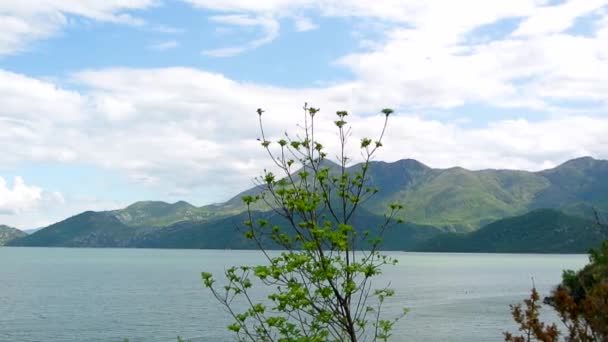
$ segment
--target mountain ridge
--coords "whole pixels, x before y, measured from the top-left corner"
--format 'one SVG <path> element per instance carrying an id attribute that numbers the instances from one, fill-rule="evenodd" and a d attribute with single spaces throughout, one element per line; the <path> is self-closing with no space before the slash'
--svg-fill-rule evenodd
<path id="1" fill-rule="evenodd" d="M 402 159 L 395 162 L 373 161 L 369 166 L 370 185 L 379 187 L 379 193 L 361 208 L 371 215 L 381 216 L 390 203 L 400 203 L 405 205 L 400 217 L 413 226 L 431 227 L 440 231 L 472 232 L 492 222 L 543 208 L 559 210 L 567 214 L 584 218 L 593 218 L 595 208 L 602 214 L 608 212 L 608 161 L 582 157 L 565 162 L 553 168 L 536 172 L 504 169 L 469 170 L 459 167 L 440 169 L 432 168 L 414 159 Z M 197 207 L 185 201 L 170 203 L 159 201 L 140 201 L 118 210 L 99 212 L 99 221 L 92 221 L 95 228 L 90 241 L 77 236 L 65 243 L 72 246 L 79 241 L 91 245 L 103 240 L 105 228 L 118 235 L 130 234 L 129 241 L 108 240 L 109 245 L 131 246 L 148 234 L 156 236 L 166 236 L 165 229 L 179 227 L 180 234 L 184 234 L 185 227 L 207 227 L 210 222 L 227 222 L 243 213 L 245 208 L 239 197 L 245 194 L 257 194 L 262 188 L 254 187 L 242 192 L 225 202 Z M 26 242 L 35 240 L 37 235 L 62 222 L 70 226 L 77 232 L 80 225 L 64 220 L 33 234 L 31 238 L 21 238 Z M 348 167 L 348 172 L 356 171 L 360 163 Z M 196 236 L 199 232 L 191 230 Z M 266 210 L 262 207 L 255 210 Z"/>

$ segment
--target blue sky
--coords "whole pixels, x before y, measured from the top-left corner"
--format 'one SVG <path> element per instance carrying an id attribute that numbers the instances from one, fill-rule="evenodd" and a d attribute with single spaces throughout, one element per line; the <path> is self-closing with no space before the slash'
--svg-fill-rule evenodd
<path id="1" fill-rule="evenodd" d="M 85 210 L 109 210 L 140 200 L 189 201 L 197 205 L 223 201 L 251 185 L 251 179 L 270 165 L 258 147 L 255 108 L 265 107 L 269 134 L 277 136 L 296 127 L 305 100 L 322 108 L 318 135 L 330 141 L 335 135 L 329 123 L 335 110 L 349 110 L 355 137 L 373 135 L 379 123 L 378 109 L 390 106 L 396 109 L 380 159 L 390 161 L 412 157 L 434 167 L 501 168 L 536 170 L 553 167 L 566 160 L 585 155 L 608 159 L 608 0 L 543 1 L 539 0 L 392 1 L 336 0 L 214 0 L 44 1 L 25 0 L 0 4 L 0 223 L 26 229 L 45 225 Z"/>

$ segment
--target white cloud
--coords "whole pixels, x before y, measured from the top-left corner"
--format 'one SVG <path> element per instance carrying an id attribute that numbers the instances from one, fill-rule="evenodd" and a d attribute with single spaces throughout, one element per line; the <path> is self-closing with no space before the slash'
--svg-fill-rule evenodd
<path id="1" fill-rule="evenodd" d="M 220 48 L 205 50 L 201 51 L 202 55 L 209 57 L 218 58 L 223 58 L 232 57 L 240 54 L 246 51 L 248 49 L 244 46 L 240 47 L 232 47 Z"/>
<path id="2" fill-rule="evenodd" d="M 295 25 L 296 31 L 300 32 L 304 32 L 314 30 L 318 28 L 318 27 L 310 18 L 301 17 L 297 18 L 296 18 L 294 23 Z"/>
<path id="3" fill-rule="evenodd" d="M 15 177 L 12 186 L 8 185 L 3 177 L 0 177 L 0 214 L 17 214 L 33 207 L 42 199 L 42 189 L 38 187 L 26 185 L 22 177 Z"/>
<path id="4" fill-rule="evenodd" d="M 276 138 L 302 120 L 299 108 L 304 100 L 322 108 L 318 120 L 319 136 L 331 147 L 336 145 L 332 122 L 334 110 L 348 109 L 356 136 L 376 134 L 380 118 L 369 114 L 389 105 L 400 109 L 391 121 L 385 146 L 378 158 L 388 160 L 412 157 L 437 168 L 458 165 L 470 168 L 518 168 L 535 170 L 556 165 L 568 159 L 584 155 L 608 159 L 608 43 L 608 15 L 596 19 L 596 30 L 588 35 L 572 35 L 565 31 L 583 15 L 596 12 L 602 1 L 572 1 L 548 7 L 535 0 L 491 1 L 483 0 L 444 1 L 378 0 L 371 7 L 367 1 L 325 1 L 301 0 L 221 1 L 191 0 L 199 7 L 221 12 L 210 19 L 213 23 L 262 33 L 258 39 L 203 52 L 210 56 L 227 57 L 270 43 L 279 35 L 279 19 L 297 20 L 314 12 L 324 16 L 356 16 L 382 23 L 381 34 L 362 50 L 345 55 L 335 62 L 353 73 L 353 79 L 344 83 L 331 80 L 315 87 L 287 88 L 258 83 L 239 82 L 219 74 L 191 68 L 130 69 L 122 68 L 77 72 L 67 83 L 79 90 L 69 90 L 56 83 L 0 70 L 0 165 L 44 162 L 85 164 L 112 170 L 130 177 L 134 182 L 165 189 L 167 193 L 183 195 L 195 191 L 203 203 L 222 200 L 251 185 L 250 179 L 270 164 L 259 146 L 255 108 L 264 107 L 268 134 Z M 520 118 L 493 113 L 491 119 L 477 118 L 469 122 L 458 105 L 484 104 L 487 109 L 521 109 Z M 470 39 L 488 26 L 513 18 L 522 19 L 518 27 L 497 39 Z M 55 22 L 47 20 L 32 26 L 32 37 L 42 37 L 50 31 L 41 28 L 44 22 L 61 27 L 65 18 L 60 9 Z M 12 23 L 11 32 L 28 32 L 31 21 Z M 446 120 L 433 120 L 426 113 L 441 108 Z M 0 50 L 11 38 L 19 35 L 0 33 Z M 99 11 L 118 16 L 127 7 Z M 89 11 L 86 16 L 110 20 Z M 364 42 L 371 38 L 364 35 L 356 37 Z M 30 18 L 16 13 L 13 18 Z M 570 107 L 569 102 L 584 104 Z M 145 1 L 131 4 L 145 6 Z"/>
<path id="5" fill-rule="evenodd" d="M 263 33 L 262 37 L 250 41 L 238 46 L 224 47 L 215 49 L 211 49 L 202 51 L 203 55 L 211 57 L 231 57 L 252 49 L 255 49 L 263 45 L 270 43 L 278 37 L 280 25 L 278 21 L 269 17 L 258 16 L 256 17 L 244 15 L 223 15 L 221 16 L 213 16 L 209 18 L 210 21 L 220 24 L 237 26 L 242 27 L 259 27 L 262 29 Z"/>
<path id="6" fill-rule="evenodd" d="M 536 8 L 533 14 L 524 21 L 514 33 L 515 36 L 530 36 L 557 33 L 562 33 L 573 25 L 576 18 L 583 16 L 600 9 L 608 3 L 606 0 L 570 0 L 561 5 L 553 6 L 545 6 Z"/>
<path id="7" fill-rule="evenodd" d="M 239 0 L 226 0 L 222 1 L 208 0 L 181 0 L 183 1 L 197 7 L 219 11 L 228 12 L 252 12 L 259 13 L 278 12 L 285 11 L 289 9 L 313 5 L 317 1 L 309 0 L 261 0 L 257 1 Z"/>
<path id="8" fill-rule="evenodd" d="M 156 0 L 109 0 L 105 1 L 89 0 L 50 0 L 46 1 L 30 0 L 23 0 L 19 1 L 0 1 L 0 56 L 19 53 L 25 49 L 31 42 L 50 37 L 56 34 L 68 23 L 68 16 L 78 16 L 93 20 L 139 26 L 144 24 L 142 19 L 130 15 L 127 11 L 146 8 L 156 4 Z"/>
<path id="9" fill-rule="evenodd" d="M 77 162 L 117 171 L 138 183 L 175 190 L 213 188 L 200 199 L 209 203 L 229 196 L 250 185 L 249 180 L 268 164 L 263 151 L 259 148 L 256 109 L 262 107 L 267 109 L 265 116 L 268 134 L 276 138 L 302 120 L 299 108 L 305 99 L 322 108 L 318 121 L 319 134 L 331 147 L 335 136 L 332 123 L 334 111 L 342 109 L 353 111 L 351 118 L 356 134 L 371 135 L 378 126 L 377 117 L 368 114 L 392 103 L 397 106 L 406 105 L 411 98 L 404 97 L 401 103 L 387 88 L 374 89 L 361 83 L 302 89 L 289 89 L 233 81 L 221 75 L 188 68 L 123 69 L 89 71 L 76 74 L 73 81 L 84 89 L 77 97 L 88 101 L 75 101 L 82 116 L 81 120 L 43 122 L 35 119 L 0 121 L 0 162 Z M 514 168 L 537 169 L 585 154 L 608 159 L 608 117 L 585 113 L 572 117 L 555 116 L 540 120 L 496 120 L 482 128 L 471 128 L 466 124 L 446 123 L 429 119 L 419 114 L 403 112 L 391 121 L 383 159 L 416 158 L 438 167 L 458 165 L 474 168 Z M 57 116 L 65 102 L 58 97 L 56 101 L 47 103 L 43 116 Z M 22 93 L 12 95 L 13 101 L 27 103 L 35 93 L 23 89 Z"/>
<path id="10" fill-rule="evenodd" d="M 179 44 L 178 42 L 174 40 L 168 40 L 170 41 L 166 41 L 152 44 L 148 46 L 150 49 L 160 51 L 164 51 L 176 48 L 180 45 Z"/>
<path id="11" fill-rule="evenodd" d="M 0 117 L 5 118 L 11 118 L 15 120 L 31 119 L 33 121 L 46 121 L 50 119 L 54 121 L 76 121 L 82 119 L 83 114 L 81 109 L 86 100 L 80 93 L 62 89 L 54 84 L 37 79 L 14 73 L 0 69 L 0 100 L 2 111 Z"/>
<path id="12" fill-rule="evenodd" d="M 171 26 L 163 25 L 158 25 L 151 27 L 152 31 L 158 32 L 166 34 L 181 34 L 186 32 L 186 30 L 185 29 Z"/>
<path id="13" fill-rule="evenodd" d="M 336 63 L 349 69 L 358 77 L 349 86 L 359 99 L 373 103 L 380 99 L 393 103 L 403 103 L 410 106 L 451 108 L 462 104 L 479 102 L 497 106 L 532 108 L 536 110 L 561 110 L 551 105 L 554 100 L 579 100 L 606 101 L 605 90 L 608 51 L 604 26 L 605 19 L 585 18 L 598 21 L 596 36 L 591 37 L 577 36 L 565 33 L 577 20 L 590 14 L 602 15 L 608 0 L 572 0 L 549 6 L 546 1 L 529 0 L 499 1 L 475 0 L 454 1 L 380 0 L 371 4 L 364 0 L 336 1 L 298 0 L 294 1 L 272 0 L 255 1 L 231 0 L 219 2 L 207 0 L 184 0 L 194 6 L 227 14 L 213 17 L 211 21 L 243 26 L 263 25 L 260 18 L 274 18 L 267 22 L 266 36 L 248 44 L 203 51 L 205 55 L 216 57 L 233 56 L 271 41 L 278 35 L 278 18 L 292 18 L 297 28 L 313 28 L 302 13 L 315 13 L 330 17 L 360 17 L 383 25 L 385 31 L 381 38 L 358 37 L 365 49 L 342 57 Z M 484 35 L 483 29 L 490 25 L 499 25 L 501 20 L 522 19 L 513 33 L 499 39 L 475 39 L 474 35 Z"/>
<path id="14" fill-rule="evenodd" d="M 417 159 L 434 167 L 444 168 L 458 166 L 474 169 L 497 168 L 539 170 L 555 166 L 567 160 L 583 156 L 593 156 L 597 158 L 608 158 L 608 118 L 582 116 L 566 117 L 535 121 L 523 119 L 507 120 L 500 120 L 479 128 L 468 128 L 453 124 L 430 120 L 417 116 L 397 115 L 390 121 L 386 144 L 386 149 L 381 152 L 380 158 L 384 160 L 397 160 L 406 157 Z M 366 132 L 366 127 L 378 127 L 380 122 L 379 118 L 366 118 L 356 123 L 355 130 Z"/>
<path id="15" fill-rule="evenodd" d="M 385 43 L 374 46 L 368 51 L 350 54 L 339 59 L 338 63 L 347 67 L 356 73 L 359 82 L 369 85 L 381 84 L 393 94 L 392 102 L 401 100 L 411 105 L 438 107 L 452 107 L 468 103 L 482 102 L 495 106 L 513 106 L 520 103 L 525 108 L 552 110 L 551 104 L 552 100 L 573 99 L 585 101 L 605 101 L 605 85 L 608 81 L 608 59 L 604 58 L 607 50 L 601 36 L 587 37 L 558 33 L 569 27 L 575 19 L 599 8 L 605 1 L 575 2 L 587 5 L 571 8 L 574 1 L 561 5 L 538 9 L 522 0 L 503 6 L 486 0 L 480 9 L 473 14 L 457 8 L 431 11 L 413 21 L 414 27 L 393 29 L 389 34 Z M 512 35 L 502 39 L 472 44 L 466 39 L 472 30 L 496 21 L 521 16 L 528 17 Z M 563 15 L 543 16 L 545 9 L 568 14 L 565 20 Z M 528 26 L 538 20 L 546 20 L 548 26 Z M 538 32 L 533 33 L 529 27 L 539 28 Z M 443 13 L 450 13 L 450 17 L 444 17 Z M 461 6 L 460 1 L 453 6 Z"/>

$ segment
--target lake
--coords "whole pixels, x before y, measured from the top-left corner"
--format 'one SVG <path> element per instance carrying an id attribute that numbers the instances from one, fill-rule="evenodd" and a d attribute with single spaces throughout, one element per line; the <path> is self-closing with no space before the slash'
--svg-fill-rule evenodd
<path id="1" fill-rule="evenodd" d="M 200 271 L 210 271 L 219 276 L 226 266 L 263 261 L 261 254 L 255 251 L 221 250 L 87 249 L 41 248 L 6 248 L 0 248 L 0 341 L 41 342 L 88 341 L 122 341 L 125 337 L 132 341 L 175 341 L 177 335 L 197 341 L 232 341 L 232 337 L 225 328 L 231 320 L 203 285 L 200 278 Z M 529 293 L 533 279 L 542 296 L 560 281 L 562 269 L 580 269 L 587 261 L 587 255 L 469 254 L 386 252 L 399 260 L 399 265 L 388 268 L 376 284 L 381 285 L 390 282 L 397 293 L 386 310 L 397 311 L 405 305 L 411 311 L 395 328 L 394 341 L 503 341 L 502 332 L 515 327 L 510 317 L 509 304 L 521 302 Z M 546 317 L 554 318 L 551 311 L 545 311 Z"/>

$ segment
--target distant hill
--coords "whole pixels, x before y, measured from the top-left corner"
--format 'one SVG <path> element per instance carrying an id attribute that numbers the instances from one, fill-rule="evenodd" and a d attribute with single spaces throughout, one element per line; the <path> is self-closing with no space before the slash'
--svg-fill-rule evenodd
<path id="1" fill-rule="evenodd" d="M 384 162 L 371 162 L 369 170 L 370 185 L 377 187 L 380 191 L 375 198 L 364 205 L 367 210 L 378 215 L 382 215 L 390 203 L 400 203 L 405 206 L 399 217 L 413 223 L 438 227 L 456 231 L 473 231 L 488 223 L 504 218 L 525 213 L 534 209 L 547 208 L 558 209 L 573 215 L 589 218 L 593 217 L 593 207 L 608 215 L 608 161 L 584 157 L 571 160 L 553 169 L 537 172 L 513 170 L 487 170 L 473 171 L 458 167 L 443 169 L 433 169 L 413 159 L 405 159 L 390 163 Z M 213 208 L 203 207 L 214 212 L 222 213 L 226 216 L 237 214 L 245 209 L 240 199 L 244 195 L 258 194 L 261 190 L 255 187 L 245 191 L 228 201 Z M 360 164 L 348 168 L 349 173 L 360 169 Z M 327 164 L 331 167 L 337 167 L 332 163 Z M 255 209 L 264 210 L 263 206 Z"/>
<path id="2" fill-rule="evenodd" d="M 49 226 L 30 235 L 9 242 L 9 245 L 16 246 L 87 247 L 126 247 L 134 234 L 133 228 L 126 226 L 110 212 L 98 212 L 88 211 Z"/>
<path id="3" fill-rule="evenodd" d="M 500 220 L 487 225 L 474 232 L 468 233 L 449 233 L 430 239 L 413 249 L 419 251 L 450 252 L 493 252 L 516 253 L 586 253 L 591 248 L 597 247 L 603 240 L 608 239 L 608 232 L 593 221 L 567 215 L 559 211 L 548 209 L 539 209 L 523 215 Z"/>
<path id="4" fill-rule="evenodd" d="M 3 246 L 10 241 L 19 238 L 26 236 L 27 234 L 24 232 L 15 228 L 4 225 L 0 225 L 0 246 Z"/>
<path id="5" fill-rule="evenodd" d="M 112 212 L 85 212 L 53 225 L 33 234 L 10 242 L 12 246 L 90 247 L 126 247 L 149 248 L 185 248 L 208 249 L 251 249 L 257 247 L 253 242 L 244 238 L 243 233 L 243 223 L 246 219 L 246 213 L 204 221 L 184 221 L 170 225 L 161 229 L 144 227 L 131 227 L 124 224 L 117 219 Z M 387 231 L 382 245 L 383 249 L 398 250 L 405 250 L 439 234 L 443 231 L 434 227 L 411 224 L 395 225 Z M 383 218 L 369 213 L 365 213 L 355 218 L 354 225 L 373 231 L 382 222 Z M 256 217 L 265 218 L 274 223 L 287 227 L 287 223 L 281 218 L 267 212 L 257 212 Z M 278 247 L 266 238 L 265 243 L 270 249 Z"/>
<path id="6" fill-rule="evenodd" d="M 472 232 L 489 223 L 544 208 L 559 210 L 569 215 L 587 219 L 593 218 L 593 207 L 603 214 L 608 214 L 608 161 L 585 157 L 569 161 L 555 168 L 538 172 L 511 170 L 487 170 L 473 171 L 457 167 L 445 169 L 434 169 L 410 158 L 390 163 L 384 162 L 371 162 L 369 169 L 369 185 L 379 188 L 379 193 L 363 205 L 362 222 L 372 222 L 383 215 L 389 204 L 400 203 L 405 206 L 399 217 L 406 221 L 409 228 L 402 231 L 404 239 L 394 235 L 395 241 L 410 241 L 407 234 L 413 234 L 419 240 L 432 237 L 442 231 Z M 104 212 L 87 212 L 57 223 L 11 243 L 15 245 L 60 246 L 116 246 L 200 248 L 239 248 L 243 246 L 232 228 L 240 226 L 245 208 L 241 200 L 242 195 L 260 193 L 260 187 L 252 187 L 224 203 L 197 207 L 183 201 L 172 203 L 153 201 L 137 202 L 123 209 Z M 414 246 L 401 244 L 390 247 L 387 243 L 386 248 L 402 249 Z M 256 205 L 254 209 L 263 212 L 269 209 L 263 205 Z M 361 165 L 353 165 L 347 171 L 352 172 L 359 169 Z M 336 170 L 336 164 L 327 161 L 327 166 Z M 428 229 L 433 233 L 426 233 L 423 229 Z"/>
<path id="7" fill-rule="evenodd" d="M 198 208 L 184 201 L 180 201 L 172 204 L 160 201 L 141 201 L 133 204 L 123 209 L 116 210 L 109 212 L 112 214 L 125 225 L 135 227 L 165 227 L 179 222 L 188 221 L 202 221 L 214 217 L 213 212 L 204 207 Z"/>
<path id="8" fill-rule="evenodd" d="M 253 242 L 244 238 L 243 231 L 243 223 L 247 218 L 246 213 L 236 215 L 205 222 L 185 222 L 176 224 L 161 230 L 157 230 L 148 234 L 140 236 L 133 243 L 133 247 L 152 248 L 187 248 L 210 249 L 246 249 L 257 248 Z M 404 224 L 391 226 L 385 233 L 381 248 L 385 250 L 406 250 L 444 232 L 438 228 L 408 223 Z M 375 228 L 379 227 L 384 218 L 365 212 L 354 218 L 353 225 L 359 228 L 360 232 L 367 230 L 376 234 Z M 284 227 L 288 227 L 287 221 L 273 213 L 258 212 L 253 216 L 266 219 L 274 224 Z M 270 248 L 278 247 L 265 238 L 263 243 Z M 361 240 L 361 245 L 367 244 Z"/>

